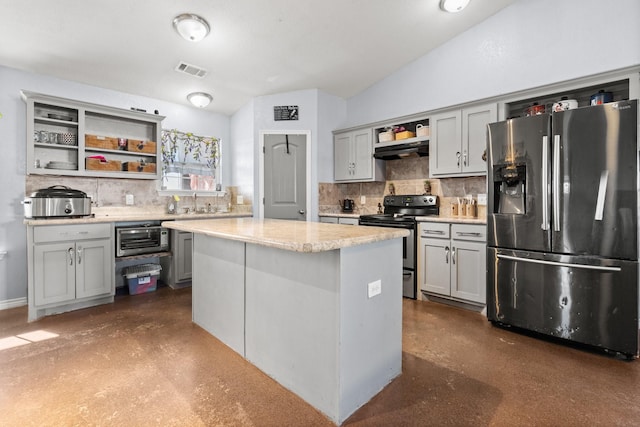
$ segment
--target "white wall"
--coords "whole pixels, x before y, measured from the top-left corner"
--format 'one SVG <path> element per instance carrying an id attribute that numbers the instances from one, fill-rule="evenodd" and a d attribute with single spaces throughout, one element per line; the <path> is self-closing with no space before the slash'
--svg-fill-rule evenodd
<path id="1" fill-rule="evenodd" d="M 496 96 L 640 64 L 640 1 L 633 0 L 520 0 L 485 21 L 377 83 L 347 101 L 347 127 L 374 122 Z"/>
<path id="2" fill-rule="evenodd" d="M 346 118 L 346 100 L 328 94 L 321 91 L 318 94 L 318 113 L 319 117 L 318 124 L 318 155 L 317 160 L 318 176 L 318 182 L 333 182 L 334 178 L 334 162 L 333 139 L 332 131 L 342 127 Z"/>
<path id="3" fill-rule="evenodd" d="M 231 185 L 237 186 L 241 194 L 248 195 L 253 195 L 254 162 L 253 158 L 255 150 L 254 135 L 254 124 L 253 120 L 254 112 L 254 101 L 252 100 L 230 117 L 230 132 L 231 144 L 226 148 L 231 171 Z"/>
<path id="4" fill-rule="evenodd" d="M 132 107 L 141 108 L 151 112 L 157 109 L 160 114 L 167 117 L 163 122 L 163 128 L 175 128 L 201 135 L 220 137 L 224 143 L 229 140 L 229 117 L 190 107 L 86 85 L 78 83 L 25 72 L 0 66 L 0 112 L 3 116 L 0 120 L 0 143 L 3 151 L 0 159 L 3 181 L 1 186 L 0 219 L 0 251 L 8 251 L 8 255 L 0 263 L 0 308 L 13 305 L 14 301 L 26 298 L 27 277 L 26 227 L 23 223 L 23 210 L 20 202 L 25 196 L 26 152 L 26 105 L 20 97 L 20 89 L 126 109 Z M 230 175 L 231 169 L 223 157 L 223 181 L 226 185 L 231 180 Z M 55 177 L 51 177 L 51 185 L 56 185 Z"/>

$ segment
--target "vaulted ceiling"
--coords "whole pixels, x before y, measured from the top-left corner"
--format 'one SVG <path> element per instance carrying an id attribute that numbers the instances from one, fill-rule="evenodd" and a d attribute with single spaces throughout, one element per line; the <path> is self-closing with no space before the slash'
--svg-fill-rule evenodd
<path id="1" fill-rule="evenodd" d="M 187 104 L 186 95 L 197 90 L 209 93 L 215 98 L 206 109 L 224 114 L 232 114 L 253 97 L 296 90 L 316 88 L 347 99 L 518 0 L 472 0 L 467 9 L 453 15 L 439 10 L 439 0 L 192 0 L 188 2 L 177 0 L 55 0 L 0 0 L 3 22 L 0 28 L 0 65 L 177 103 Z M 180 37 L 172 27 L 173 18 L 182 13 L 195 13 L 206 19 L 212 27 L 209 36 L 199 43 L 188 42 Z M 176 72 L 175 68 L 181 61 L 205 69 L 208 73 L 202 78 Z"/>

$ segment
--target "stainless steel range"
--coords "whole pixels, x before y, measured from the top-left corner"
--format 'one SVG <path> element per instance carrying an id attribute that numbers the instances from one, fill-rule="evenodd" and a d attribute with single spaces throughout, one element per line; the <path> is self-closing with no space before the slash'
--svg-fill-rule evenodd
<path id="1" fill-rule="evenodd" d="M 397 195 L 395 196 L 385 196 L 383 201 L 384 213 L 373 215 L 360 215 L 358 225 L 400 228 L 408 229 L 411 234 L 403 239 L 403 297 L 415 299 L 417 294 L 416 261 L 416 240 L 417 222 L 416 217 L 438 215 L 439 211 L 438 197 L 433 195 Z"/>

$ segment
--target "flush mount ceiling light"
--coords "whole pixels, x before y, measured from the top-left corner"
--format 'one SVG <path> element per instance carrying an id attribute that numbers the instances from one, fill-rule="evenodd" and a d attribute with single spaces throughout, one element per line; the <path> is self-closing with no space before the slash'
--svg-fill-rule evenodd
<path id="1" fill-rule="evenodd" d="M 187 95 L 187 99 L 196 107 L 203 108 L 210 104 L 213 99 L 211 95 L 203 92 L 194 92 Z"/>
<path id="2" fill-rule="evenodd" d="M 194 42 L 199 42 L 207 36 L 210 30 L 210 27 L 207 21 L 203 18 L 194 14 L 182 14 L 173 19 L 173 25 L 177 32 L 186 40 Z"/>
<path id="3" fill-rule="evenodd" d="M 452 13 L 458 12 L 466 8 L 470 1 L 471 0 L 440 0 L 440 8 L 444 11 Z"/>

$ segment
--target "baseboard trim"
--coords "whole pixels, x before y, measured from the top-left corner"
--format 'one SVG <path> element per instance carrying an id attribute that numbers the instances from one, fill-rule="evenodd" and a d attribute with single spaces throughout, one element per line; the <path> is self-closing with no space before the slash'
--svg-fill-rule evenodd
<path id="1" fill-rule="evenodd" d="M 27 299 L 28 298 L 24 297 L 23 298 L 19 298 L 1 301 L 0 302 L 0 310 L 10 309 L 13 308 L 27 305 Z"/>

